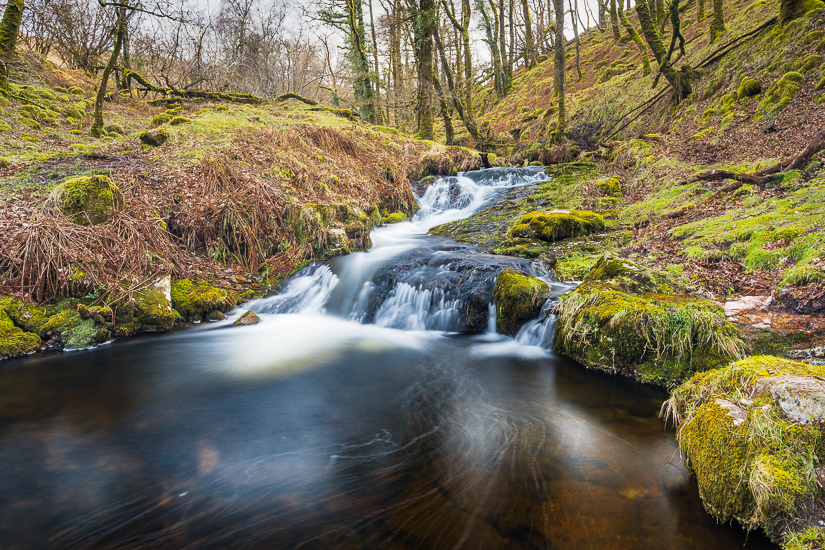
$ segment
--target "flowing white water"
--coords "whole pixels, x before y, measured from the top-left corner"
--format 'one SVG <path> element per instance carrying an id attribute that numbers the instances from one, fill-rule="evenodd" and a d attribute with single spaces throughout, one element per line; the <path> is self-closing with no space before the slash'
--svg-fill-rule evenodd
<path id="1" fill-rule="evenodd" d="M 436 239 L 425 235 L 434 226 L 467 218 L 495 201 L 500 194 L 513 187 L 532 185 L 547 178 L 541 168 L 511 168 L 486 170 L 438 178 L 417 198 L 419 209 L 411 220 L 375 229 L 371 234 L 372 246 L 368 251 L 356 253 L 337 259 L 333 267 L 323 263 L 310 266 L 289 281 L 279 295 L 252 303 L 249 308 L 260 313 L 296 313 L 306 315 L 331 315 L 363 323 L 369 322 L 381 327 L 418 331 L 423 330 L 452 331 L 458 330 L 464 303 L 456 296 L 446 296 L 441 288 L 428 286 L 428 282 L 439 277 L 449 277 L 449 269 L 423 268 L 414 282 L 395 282 L 390 290 L 381 294 L 376 282 L 376 276 L 404 257 L 419 253 L 436 260 L 442 255 L 449 256 L 449 252 L 428 248 Z M 548 348 L 552 343 L 554 317 L 544 314 L 538 319 L 527 324 L 517 338 L 518 343 Z M 490 302 L 487 331 L 494 334 L 496 323 L 496 307 Z M 544 273 L 546 282 L 558 285 Z M 564 287 L 556 296 L 568 288 Z"/>

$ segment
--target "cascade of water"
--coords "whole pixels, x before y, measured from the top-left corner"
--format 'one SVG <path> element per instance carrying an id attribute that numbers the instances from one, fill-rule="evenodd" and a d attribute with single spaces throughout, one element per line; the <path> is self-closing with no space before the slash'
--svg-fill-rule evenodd
<path id="1" fill-rule="evenodd" d="M 279 295 L 252 303 L 250 309 L 260 313 L 298 313 L 308 315 L 331 315 L 384 327 L 411 330 L 457 331 L 462 327 L 464 306 L 460 296 L 449 295 L 433 281 L 447 281 L 456 274 L 447 267 L 432 267 L 440 262 L 440 255 L 449 255 L 442 240 L 423 237 L 434 226 L 466 218 L 492 203 L 498 195 L 510 188 L 533 184 L 546 178 L 542 167 L 491 169 L 438 178 L 417 198 L 419 209 L 410 221 L 375 229 L 371 234 L 372 246 L 369 250 L 339 258 L 328 264 L 315 264 L 301 271 L 289 281 Z M 495 333 L 496 314 L 494 304 L 490 303 L 486 329 Z M 406 270 L 400 277 L 395 266 L 404 262 Z"/>

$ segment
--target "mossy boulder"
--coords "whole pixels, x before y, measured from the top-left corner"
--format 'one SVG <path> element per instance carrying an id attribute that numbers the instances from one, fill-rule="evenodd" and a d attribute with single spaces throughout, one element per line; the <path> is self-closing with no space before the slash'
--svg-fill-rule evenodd
<path id="1" fill-rule="evenodd" d="M 169 132 L 164 128 L 157 128 L 143 131 L 139 136 L 140 141 L 145 144 L 154 147 L 158 147 L 164 144 L 169 138 Z"/>
<path id="2" fill-rule="evenodd" d="M 125 205 L 124 197 L 120 190 L 108 176 L 100 175 L 79 177 L 70 179 L 57 186 L 49 198 L 49 203 L 55 206 L 61 212 L 80 225 L 93 225 L 107 221 L 119 210 L 123 209 Z"/>
<path id="3" fill-rule="evenodd" d="M 170 125 L 175 126 L 185 124 L 191 122 L 191 119 L 187 117 L 179 116 L 174 116 L 169 122 Z"/>
<path id="4" fill-rule="evenodd" d="M 791 71 L 782 76 L 768 91 L 760 102 L 755 119 L 758 120 L 764 116 L 768 115 L 772 115 L 784 109 L 796 95 L 801 88 L 804 81 L 804 76 L 798 72 Z"/>
<path id="5" fill-rule="evenodd" d="M 807 73 L 814 68 L 820 65 L 822 57 L 818 54 L 810 54 L 803 59 L 800 66 L 799 72 L 803 74 Z"/>
<path id="6" fill-rule="evenodd" d="M 173 282 L 171 290 L 172 307 L 179 313 L 182 318 L 191 322 L 203 321 L 204 316 L 215 310 L 226 313 L 237 305 L 239 297 L 233 290 L 215 287 L 204 281 L 185 279 Z"/>
<path id="7" fill-rule="evenodd" d="M 632 376 L 641 381 L 667 387 L 683 381 L 694 373 L 722 366 L 742 356 L 744 345 L 738 329 L 726 320 L 722 308 L 713 303 L 690 296 L 659 294 L 649 276 L 633 263 L 606 254 L 594 266 L 577 289 L 561 298 L 556 308 L 557 328 L 555 350 L 572 358 L 588 367 Z"/>
<path id="8" fill-rule="evenodd" d="M 594 233 L 604 229 L 604 220 L 602 216 L 590 211 L 568 210 L 553 210 L 549 211 L 536 211 L 522 217 L 512 229 L 510 234 L 514 237 L 531 238 L 552 242 L 573 237 L 577 237 Z"/>
<path id="9" fill-rule="evenodd" d="M 527 322 L 538 317 L 544 304 L 551 293 L 549 285 L 543 281 L 520 273 L 510 269 L 505 269 L 498 276 L 494 290 L 493 295 L 497 313 L 497 332 L 510 336 L 515 336 L 523 325 Z"/>
<path id="10" fill-rule="evenodd" d="M 247 311 L 234 321 L 232 326 L 248 326 L 258 324 L 261 320 L 258 315 L 251 311 Z"/>
<path id="11" fill-rule="evenodd" d="M 737 90 L 737 98 L 740 100 L 758 95 L 762 92 L 762 85 L 760 81 L 750 77 L 743 77 Z"/>
<path id="12" fill-rule="evenodd" d="M 165 332 L 171 330 L 175 323 L 176 317 L 171 303 L 163 293 L 158 290 L 153 288 L 149 288 L 137 293 L 133 298 L 133 304 L 135 311 L 135 317 L 140 323 L 142 332 Z"/>
<path id="13" fill-rule="evenodd" d="M 104 126 L 104 130 L 108 133 L 111 134 L 124 135 L 125 131 L 122 125 L 115 123 L 109 123 Z"/>
<path id="14" fill-rule="evenodd" d="M 62 340 L 63 349 L 68 350 L 86 349 L 111 340 L 114 336 L 111 325 L 107 325 L 105 321 L 97 309 L 94 312 L 82 305 L 73 307 L 69 306 L 49 318 L 42 328 L 44 332 L 59 334 Z"/>
<path id="15" fill-rule="evenodd" d="M 71 86 L 73 87 L 69 87 L 67 91 L 71 94 L 80 96 L 85 95 L 85 91 L 81 88 L 76 86 Z"/>
<path id="16" fill-rule="evenodd" d="M 825 446 L 823 435 L 825 428 L 825 366 L 814 366 L 769 356 L 754 356 L 716 370 L 698 374 L 675 390 L 666 408 L 679 426 L 677 435 L 688 472 L 696 481 L 706 510 L 721 522 L 736 520 L 749 528 L 762 527 L 772 539 L 787 548 L 822 548 L 818 546 L 793 545 L 789 543 L 825 541 L 818 522 L 825 512 L 823 501 L 825 494 L 817 472 Z"/>
<path id="17" fill-rule="evenodd" d="M 17 326 L 28 332 L 37 334 L 42 338 L 45 334 L 42 328 L 52 314 L 58 312 L 54 306 L 46 305 L 38 305 L 28 302 L 24 302 L 19 299 L 10 297 L 0 297 L 0 311 L 4 312 L 13 322 Z"/>
<path id="18" fill-rule="evenodd" d="M 39 336 L 30 332 L 27 332 L 16 326 L 12 320 L 3 309 L 0 309 L 0 359 L 4 359 L 13 357 L 17 357 L 37 351 L 41 344 L 41 340 Z"/>

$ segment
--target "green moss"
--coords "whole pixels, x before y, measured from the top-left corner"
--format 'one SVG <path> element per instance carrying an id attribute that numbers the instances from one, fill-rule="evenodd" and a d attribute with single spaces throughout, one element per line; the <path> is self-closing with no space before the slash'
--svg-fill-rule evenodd
<path id="1" fill-rule="evenodd" d="M 825 527 L 817 525 L 800 532 L 789 533 L 782 541 L 782 546 L 784 550 L 819 550 L 825 547 Z"/>
<path id="2" fill-rule="evenodd" d="M 119 135 L 123 135 L 125 132 L 123 126 L 119 124 L 115 123 L 109 123 L 104 126 L 104 130 L 108 133 L 116 134 Z"/>
<path id="3" fill-rule="evenodd" d="M 51 332 L 61 334 L 63 341 L 64 349 L 70 350 L 90 348 L 110 340 L 113 336 L 108 327 L 101 323 L 101 319 L 97 319 L 92 315 L 83 315 L 76 309 L 67 308 L 49 318 L 42 328 L 44 332 Z"/>
<path id="4" fill-rule="evenodd" d="M 762 85 L 760 81 L 750 77 L 744 77 L 741 81 L 737 91 L 737 98 L 741 100 L 747 98 L 756 96 L 762 92 Z"/>
<path id="5" fill-rule="evenodd" d="M 170 121 L 172 117 L 166 113 L 161 113 L 154 116 L 151 122 L 151 127 L 153 128 L 161 126 L 166 123 Z"/>
<path id="6" fill-rule="evenodd" d="M 619 176 L 606 177 L 595 182 L 596 187 L 605 195 L 611 197 L 621 197 L 622 193 L 621 181 Z"/>
<path id="7" fill-rule="evenodd" d="M 763 527 L 772 538 L 804 548 L 804 542 L 816 541 L 820 534 L 815 530 L 817 515 L 809 513 L 808 505 L 823 496 L 816 471 L 823 448 L 822 424 L 814 422 L 803 426 L 789 420 L 777 396 L 756 384 L 760 379 L 785 375 L 809 378 L 813 383 L 825 376 L 825 366 L 814 366 L 769 356 L 755 356 L 736 362 L 725 368 L 698 374 L 674 391 L 666 407 L 680 425 L 678 436 L 688 470 L 698 483 L 705 508 L 720 521 L 735 519 L 750 528 Z"/>
<path id="8" fill-rule="evenodd" d="M 82 225 L 92 225 L 104 222 L 112 217 L 116 211 L 123 208 L 125 203 L 122 193 L 109 177 L 101 175 L 94 175 L 70 179 L 57 186 L 50 196 L 50 202 L 56 206 L 63 214 L 69 217 L 76 223 Z"/>
<path id="9" fill-rule="evenodd" d="M 551 291 L 548 284 L 538 279 L 530 277 L 509 269 L 505 269 L 498 275 L 493 295 L 497 313 L 497 331 L 508 336 L 515 336 L 523 324 L 538 317 L 544 303 L 550 295 Z"/>
<path id="10" fill-rule="evenodd" d="M 554 210 L 550 211 L 536 211 L 522 217 L 511 230 L 512 237 L 535 238 L 549 242 L 590 234 L 604 229 L 604 221 L 603 217 L 590 211 L 568 210 Z"/>
<path id="11" fill-rule="evenodd" d="M 41 343 L 41 339 L 35 334 L 27 332 L 16 326 L 6 313 L 0 308 L 0 359 L 20 356 L 37 351 Z"/>
<path id="12" fill-rule="evenodd" d="M 169 124 L 173 126 L 185 124 L 191 122 L 191 119 L 186 117 L 180 116 L 176 116 L 170 120 Z"/>
<path id="13" fill-rule="evenodd" d="M 817 90 L 821 90 L 825 89 L 825 77 L 824 77 L 816 84 L 815 89 Z"/>
<path id="14" fill-rule="evenodd" d="M 73 86 L 68 88 L 68 93 L 72 94 L 73 95 L 78 95 L 80 96 L 85 95 L 85 91 L 81 88 L 76 86 Z"/>
<path id="15" fill-rule="evenodd" d="M 401 212 L 390 213 L 388 216 L 381 218 L 381 223 L 385 225 L 398 223 L 403 221 L 406 219 L 406 215 Z"/>
<path id="16" fill-rule="evenodd" d="M 749 490 L 747 481 L 748 451 L 747 425 L 741 424 L 736 426 L 727 409 L 712 401 L 701 406 L 692 418 L 681 426 L 678 437 L 681 451 L 685 457 L 685 465 L 692 477 L 696 478 L 700 496 L 708 512 L 721 521 L 728 521 L 734 518 L 745 520 L 751 517 L 755 509 L 755 501 Z"/>
<path id="17" fill-rule="evenodd" d="M 11 127 L 7 122 L 0 120 L 0 132 L 4 132 L 12 130 L 11 129 Z"/>
<path id="18" fill-rule="evenodd" d="M 154 147 L 158 147 L 164 144 L 169 139 L 169 132 L 164 128 L 161 128 L 142 132 L 139 136 L 140 141 L 145 144 Z"/>
<path id="19" fill-rule="evenodd" d="M 821 62 L 821 56 L 817 54 L 811 54 L 806 57 L 802 60 L 799 71 L 803 74 L 818 66 Z"/>
<path id="20" fill-rule="evenodd" d="M 22 117 L 18 117 L 18 122 L 24 126 L 29 128 L 36 129 L 40 129 L 41 127 L 40 123 L 30 118 L 21 116 Z"/>
<path id="21" fill-rule="evenodd" d="M 226 312 L 232 309 L 238 303 L 238 294 L 231 290 L 214 287 L 205 281 L 185 279 L 173 282 L 171 291 L 172 307 L 185 319 L 192 321 L 202 321 L 203 316 L 215 310 Z"/>
<path id="22" fill-rule="evenodd" d="M 137 320 L 141 323 L 141 330 L 144 332 L 165 332 L 171 330 L 175 322 L 175 313 L 173 312 L 171 304 L 164 294 L 154 289 L 145 289 L 134 296 L 134 306 Z"/>
<path id="23" fill-rule="evenodd" d="M 801 88 L 804 81 L 803 75 L 798 72 L 792 72 L 787 73 L 771 87 L 760 102 L 755 119 L 758 120 L 767 115 L 772 115 L 784 109 L 790 102 Z"/>
<path id="24" fill-rule="evenodd" d="M 17 326 L 28 332 L 39 334 L 42 338 L 45 335 L 42 329 L 43 325 L 47 322 L 48 318 L 56 312 L 54 306 L 41 306 L 30 303 L 24 302 L 18 299 L 9 297 L 0 297 L 0 311 L 4 311 L 14 323 Z"/>

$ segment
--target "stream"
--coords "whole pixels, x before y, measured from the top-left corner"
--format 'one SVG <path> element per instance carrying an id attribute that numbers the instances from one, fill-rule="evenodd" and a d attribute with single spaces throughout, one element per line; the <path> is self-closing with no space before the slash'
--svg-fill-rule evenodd
<path id="1" fill-rule="evenodd" d="M 245 304 L 226 320 L 157 336 L 138 337 L 87 351 L 45 354 L 0 364 L 0 549 L 276 548 L 325 549 L 776 549 L 760 532 L 747 535 L 737 526 L 718 525 L 705 511 L 682 463 L 673 433 L 656 417 L 666 391 L 587 369 L 551 352 L 554 320 L 549 307 L 513 339 L 496 334 L 492 290 L 497 273 L 509 267 L 544 279 L 554 289 L 550 303 L 574 286 L 556 281 L 540 264 L 521 259 L 479 254 L 469 246 L 425 234 L 434 225 L 466 218 L 510 191 L 545 178 L 541 168 L 484 170 L 436 180 L 419 199 L 420 208 L 412 220 L 373 230 L 371 249 L 311 265 L 289 280 L 279 295 Z M 259 313 L 262 322 L 249 328 L 229 326 L 247 308 Z"/>

